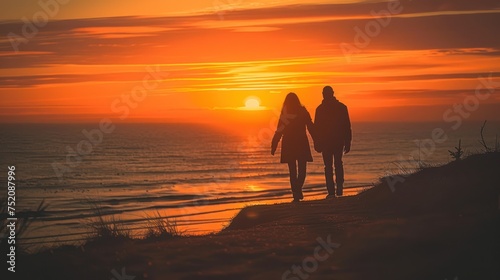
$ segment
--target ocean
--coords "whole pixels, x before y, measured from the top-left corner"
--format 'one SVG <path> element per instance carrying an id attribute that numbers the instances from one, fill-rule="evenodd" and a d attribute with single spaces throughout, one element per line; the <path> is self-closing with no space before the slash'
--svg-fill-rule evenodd
<path id="1" fill-rule="evenodd" d="M 190 235 L 204 234 L 218 231 L 228 224 L 241 208 L 250 205 L 288 202 L 292 200 L 288 181 L 287 166 L 279 163 L 279 150 L 274 157 L 270 155 L 270 140 L 257 130 L 234 132 L 206 125 L 186 124 L 117 124 L 113 132 L 93 135 L 89 140 L 83 131 L 92 132 L 99 124 L 2 124 L 0 128 L 0 165 L 4 170 L 0 176 L 6 187 L 8 166 L 16 166 L 16 212 L 20 215 L 29 215 L 43 200 L 48 206 L 44 213 L 35 219 L 22 241 L 26 246 L 40 247 L 83 242 L 91 233 L 91 225 L 98 213 L 114 219 L 131 230 L 133 236 L 142 236 L 147 226 L 146 220 L 158 213 L 176 223 L 179 229 Z M 353 138 L 352 151 L 344 157 L 346 195 L 353 195 L 377 183 L 385 175 L 412 171 L 419 167 L 444 164 L 451 160 L 448 150 L 452 150 L 460 140 L 466 154 L 480 151 L 480 122 L 464 123 L 455 130 L 449 122 L 435 123 L 353 123 Z M 305 188 L 305 199 L 323 199 L 326 195 L 321 156 L 313 151 L 315 161 L 309 164 Z M 490 145 L 494 145 L 495 137 L 500 131 L 500 123 L 488 123 L 484 134 Z M 6 199 L 7 186 L 0 199 Z"/>

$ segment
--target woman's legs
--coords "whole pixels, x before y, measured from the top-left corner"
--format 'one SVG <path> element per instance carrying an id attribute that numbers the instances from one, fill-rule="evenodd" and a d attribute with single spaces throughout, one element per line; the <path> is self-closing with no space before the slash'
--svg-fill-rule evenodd
<path id="1" fill-rule="evenodd" d="M 297 180 L 297 165 L 295 161 L 288 163 L 290 179 L 290 183 L 291 187 L 294 197 L 295 198 Z"/>
<path id="2" fill-rule="evenodd" d="M 302 187 L 303 187 L 305 180 L 306 176 L 306 172 L 307 162 L 305 161 L 298 161 L 298 168 L 297 167 L 297 162 L 293 161 L 288 163 L 290 176 L 290 181 L 291 187 L 293 194 L 295 200 L 302 199 L 303 199 Z"/>
<path id="3" fill-rule="evenodd" d="M 296 187 L 302 198 L 303 198 L 302 189 L 303 186 L 305 182 L 306 177 L 307 163 L 306 161 L 299 161 L 298 164 L 298 170 L 297 183 Z"/>

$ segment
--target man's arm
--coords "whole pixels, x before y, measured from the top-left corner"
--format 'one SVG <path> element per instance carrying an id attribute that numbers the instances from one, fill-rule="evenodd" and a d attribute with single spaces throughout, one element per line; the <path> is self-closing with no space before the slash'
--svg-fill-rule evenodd
<path id="1" fill-rule="evenodd" d="M 344 139 L 345 146 L 344 148 L 345 154 L 349 153 L 351 148 L 352 134 L 351 124 L 349 115 L 347 107 L 345 107 L 345 115 L 346 113 L 345 120 L 345 141 Z"/>

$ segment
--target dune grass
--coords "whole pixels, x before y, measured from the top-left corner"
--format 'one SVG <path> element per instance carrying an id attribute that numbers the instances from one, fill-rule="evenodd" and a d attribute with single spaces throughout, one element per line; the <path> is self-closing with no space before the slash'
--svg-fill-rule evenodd
<path id="1" fill-rule="evenodd" d="M 123 221 L 117 219 L 114 215 L 110 215 L 104 212 L 99 201 L 92 200 L 88 200 L 88 204 L 94 213 L 94 218 L 89 221 L 88 224 L 92 231 L 91 232 L 89 238 L 90 242 L 101 242 L 116 241 L 127 240 L 131 238 L 131 234 L 130 230 L 123 225 Z"/>
<path id="2" fill-rule="evenodd" d="M 31 225 L 36 219 L 42 215 L 48 206 L 48 204 L 43 199 L 38 206 L 36 210 L 32 210 L 24 211 L 16 213 L 18 219 L 16 223 L 16 234 L 17 250 L 25 251 L 26 252 L 30 250 L 27 246 L 22 244 L 22 238 L 30 229 Z M 7 199 L 1 197 L 0 206 L 0 247 L 2 250 L 8 246 L 7 239 L 8 234 L 7 229 L 8 219 L 8 210 Z"/>
<path id="3" fill-rule="evenodd" d="M 184 236 L 185 233 L 178 228 L 176 221 L 163 216 L 157 211 L 152 215 L 145 215 L 144 218 L 146 222 L 145 229 L 146 229 L 143 235 L 132 235 L 132 229 L 126 226 L 126 222 L 113 215 L 104 212 L 101 203 L 97 201 L 89 200 L 88 203 L 93 211 L 94 213 L 94 218 L 87 223 L 92 230 L 89 237 L 89 241 L 92 243 L 98 242 L 117 242 L 129 240 L 151 240 L 175 238 Z"/>
<path id="4" fill-rule="evenodd" d="M 155 214 L 151 215 L 146 215 L 147 225 L 147 230 L 144 239 L 167 239 L 172 238 L 181 237 L 186 233 L 179 229 L 175 220 L 172 220 L 166 217 L 162 217 L 158 210 Z"/>

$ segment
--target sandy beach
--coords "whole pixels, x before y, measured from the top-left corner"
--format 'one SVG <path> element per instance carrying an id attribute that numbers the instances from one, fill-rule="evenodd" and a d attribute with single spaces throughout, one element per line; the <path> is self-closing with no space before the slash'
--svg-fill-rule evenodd
<path id="1" fill-rule="evenodd" d="M 217 234 L 203 236 L 150 240 L 97 240 L 80 247 L 67 246 L 20 257 L 16 275 L 28 279 L 256 279 L 497 279 L 500 275 L 500 210 L 499 206 L 500 192 L 500 153 L 491 153 L 475 156 L 440 167 L 426 168 L 415 174 L 401 178 L 393 193 L 385 180 L 375 187 L 356 196 L 332 199 L 247 207 L 238 214 L 227 228 Z"/>

